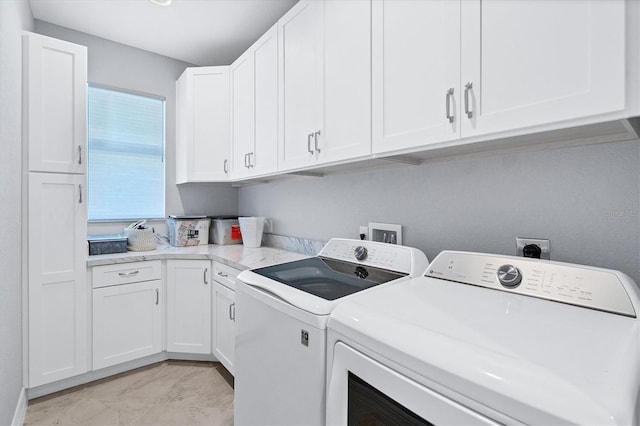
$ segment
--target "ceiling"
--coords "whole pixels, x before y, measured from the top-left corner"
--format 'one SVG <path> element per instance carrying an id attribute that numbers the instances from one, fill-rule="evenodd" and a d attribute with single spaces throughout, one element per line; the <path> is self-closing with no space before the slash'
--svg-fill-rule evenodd
<path id="1" fill-rule="evenodd" d="M 229 65 L 299 0 L 173 0 L 169 6 L 158 5 L 148 0 L 30 0 L 34 18 L 180 60 L 195 65 Z"/>

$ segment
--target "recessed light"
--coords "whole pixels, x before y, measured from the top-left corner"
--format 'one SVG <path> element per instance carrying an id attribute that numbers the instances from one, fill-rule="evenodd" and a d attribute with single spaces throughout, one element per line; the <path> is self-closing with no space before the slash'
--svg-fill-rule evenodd
<path id="1" fill-rule="evenodd" d="M 172 0 L 148 0 L 152 3 L 156 5 L 163 6 L 169 6 L 172 2 Z"/>

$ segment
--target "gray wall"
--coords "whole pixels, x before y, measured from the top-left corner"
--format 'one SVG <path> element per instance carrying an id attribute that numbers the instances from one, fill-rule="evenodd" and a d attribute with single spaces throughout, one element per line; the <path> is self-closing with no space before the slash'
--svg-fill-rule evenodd
<path id="1" fill-rule="evenodd" d="M 88 82 L 162 96 L 166 98 L 166 166 L 166 214 L 233 214 L 237 212 L 238 190 L 229 186 L 190 184 L 177 186 L 175 182 L 175 82 L 189 64 L 177 60 L 45 22 L 35 20 L 35 31 L 41 34 L 87 46 L 88 50 Z M 89 225 L 89 233 L 112 232 L 108 224 Z M 114 231 L 121 231 L 121 224 L 113 225 Z"/>
<path id="2" fill-rule="evenodd" d="M 640 148 L 637 140 L 633 141 L 530 152 L 497 154 L 474 158 L 463 158 L 435 161 L 417 166 L 408 166 L 321 177 L 299 177 L 241 188 L 239 196 L 239 210 L 241 215 L 260 215 L 274 218 L 274 233 L 322 240 L 334 237 L 357 238 L 358 227 L 371 221 L 403 224 L 404 244 L 422 249 L 430 259 L 445 249 L 514 254 L 516 236 L 550 238 L 552 259 L 622 270 L 639 283 L 640 235 L 639 201 L 640 185 Z"/>
<path id="3" fill-rule="evenodd" d="M 23 383 L 22 376 L 22 278 L 21 273 L 22 253 L 21 228 L 22 212 L 21 205 L 22 165 L 21 120 L 22 96 L 21 86 L 22 78 L 22 31 L 33 29 L 33 20 L 28 0 L 0 0 L 0 153 L 0 203 L 2 215 L 2 226 L 0 226 L 0 425 L 11 424 Z"/>

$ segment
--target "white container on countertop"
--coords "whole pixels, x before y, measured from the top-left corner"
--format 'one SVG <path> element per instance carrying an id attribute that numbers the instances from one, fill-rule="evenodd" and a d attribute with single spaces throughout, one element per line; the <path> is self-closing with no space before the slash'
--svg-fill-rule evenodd
<path id="1" fill-rule="evenodd" d="M 265 217 L 239 217 L 238 219 L 242 236 L 243 246 L 253 248 L 261 246 L 262 237 L 265 221 Z"/>

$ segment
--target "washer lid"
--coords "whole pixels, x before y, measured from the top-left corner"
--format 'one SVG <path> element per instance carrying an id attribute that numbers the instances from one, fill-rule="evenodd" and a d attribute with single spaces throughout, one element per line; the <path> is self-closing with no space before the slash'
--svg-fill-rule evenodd
<path id="1" fill-rule="evenodd" d="M 432 278 L 422 277 L 355 295 L 335 308 L 328 322 L 329 333 L 357 348 L 364 347 L 369 354 L 415 380 L 433 388 L 466 406 L 470 399 L 481 406 L 489 407 L 523 423 L 634 424 L 638 421 L 638 396 L 640 392 L 640 327 L 637 319 L 550 301 Z"/>
<path id="2" fill-rule="evenodd" d="M 328 300 L 334 300 L 374 286 L 407 276 L 408 274 L 395 272 L 369 266 L 320 257 L 313 257 L 306 259 L 255 269 L 254 273 L 265 277 L 321 298 Z"/>

